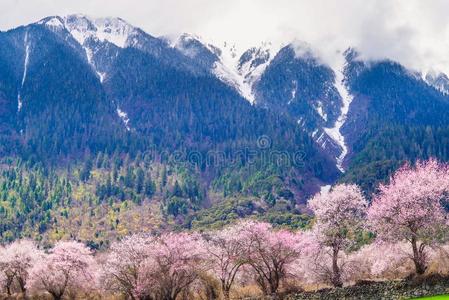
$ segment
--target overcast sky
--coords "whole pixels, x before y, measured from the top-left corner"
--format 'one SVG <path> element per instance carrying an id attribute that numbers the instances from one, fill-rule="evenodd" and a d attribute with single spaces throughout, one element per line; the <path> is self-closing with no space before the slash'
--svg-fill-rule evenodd
<path id="1" fill-rule="evenodd" d="M 74 0 L 0 0 L 0 30 L 5 30 L 35 21 L 49 15 L 65 15 L 73 13 L 81 13 L 95 17 L 118 16 L 154 35 L 174 35 L 184 32 L 195 33 L 218 43 L 226 40 L 235 43 L 241 48 L 257 45 L 262 41 L 272 41 L 276 44 L 288 43 L 294 40 L 305 41 L 327 62 L 332 63 L 333 56 L 337 50 L 343 50 L 350 46 L 357 48 L 367 59 L 378 59 L 387 57 L 398 61 L 411 68 L 422 70 L 433 68 L 449 73 L 449 0 L 260 0 Z"/>

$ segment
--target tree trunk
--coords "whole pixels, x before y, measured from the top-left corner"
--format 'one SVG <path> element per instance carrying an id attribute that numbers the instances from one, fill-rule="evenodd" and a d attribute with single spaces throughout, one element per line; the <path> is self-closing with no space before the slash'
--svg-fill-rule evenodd
<path id="1" fill-rule="evenodd" d="M 228 287 L 223 287 L 223 296 L 225 300 L 229 300 L 230 298 L 230 289 L 226 288 Z"/>
<path id="2" fill-rule="evenodd" d="M 27 291 L 26 286 L 26 285 L 25 281 L 21 278 L 19 276 L 18 280 L 22 294 L 25 296 Z"/>
<path id="3" fill-rule="evenodd" d="M 61 300 L 63 295 L 62 293 L 52 292 L 49 293 L 52 295 L 52 296 L 54 300 Z"/>
<path id="4" fill-rule="evenodd" d="M 336 287 L 342 287 L 343 285 L 341 278 L 341 274 L 340 269 L 338 265 L 338 257 L 339 251 L 338 247 L 333 247 L 332 264 L 332 280 L 331 278 L 332 284 Z"/>
<path id="5" fill-rule="evenodd" d="M 14 277 L 12 276 L 7 276 L 6 279 L 6 285 L 7 295 L 10 296 L 11 296 L 12 293 L 11 289 L 14 279 Z"/>
<path id="6" fill-rule="evenodd" d="M 275 274 L 270 277 L 269 285 L 270 291 L 270 295 L 274 295 L 276 294 L 279 287 L 279 281 L 278 276 L 279 275 Z"/>
<path id="7" fill-rule="evenodd" d="M 426 270 L 427 267 L 426 267 L 422 251 L 421 252 L 418 248 L 416 237 L 412 237 L 411 241 L 413 252 L 413 261 L 415 265 L 415 269 L 417 274 L 420 275 L 424 274 Z"/>

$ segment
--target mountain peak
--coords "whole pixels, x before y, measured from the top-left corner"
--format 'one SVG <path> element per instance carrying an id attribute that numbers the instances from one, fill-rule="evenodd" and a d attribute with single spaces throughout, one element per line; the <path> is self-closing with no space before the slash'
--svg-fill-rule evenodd
<path id="1" fill-rule="evenodd" d="M 449 95 L 449 77 L 445 74 L 432 69 L 425 74 L 423 74 L 423 80 L 429 85 L 433 87 L 445 95 Z"/>
<path id="2" fill-rule="evenodd" d="M 98 18 L 94 18 L 81 14 L 72 14 L 64 17 L 56 16 L 47 17 L 37 22 L 36 24 L 48 26 L 51 30 L 60 29 L 65 29 L 82 45 L 90 38 L 96 39 L 102 42 L 106 41 L 115 45 L 118 47 L 123 48 L 127 47 L 131 41 L 130 37 L 137 34 L 138 29 L 120 18 L 112 17 Z"/>
<path id="3" fill-rule="evenodd" d="M 55 28 L 64 28 L 64 19 L 58 16 L 51 16 L 40 20 L 40 21 L 37 22 L 37 24 L 44 25 Z"/>
<path id="4" fill-rule="evenodd" d="M 125 48 L 129 40 L 130 36 L 137 32 L 137 28 L 131 25 L 122 19 L 120 18 L 90 18 L 84 15 L 70 15 L 64 18 L 64 22 L 66 27 L 80 44 L 84 44 L 85 40 L 92 37 L 102 41 L 107 41 L 121 48 Z"/>

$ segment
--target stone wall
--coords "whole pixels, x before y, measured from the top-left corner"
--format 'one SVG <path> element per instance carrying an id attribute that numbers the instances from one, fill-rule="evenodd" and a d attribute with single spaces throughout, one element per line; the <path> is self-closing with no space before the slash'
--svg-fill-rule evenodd
<path id="1" fill-rule="evenodd" d="M 331 300 L 342 299 L 349 300 L 386 300 L 407 299 L 425 296 L 446 294 L 449 293 L 449 278 L 437 276 L 422 278 L 417 278 L 410 280 L 383 282 L 361 282 L 355 285 L 341 288 L 326 289 L 315 292 L 306 292 L 284 297 L 287 300 Z"/>

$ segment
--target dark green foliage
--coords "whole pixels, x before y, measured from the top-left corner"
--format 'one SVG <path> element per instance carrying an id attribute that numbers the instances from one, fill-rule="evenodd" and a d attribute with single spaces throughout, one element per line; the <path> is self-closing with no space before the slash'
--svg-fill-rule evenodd
<path id="1" fill-rule="evenodd" d="M 358 54 L 351 50 L 348 54 L 349 63 L 346 71 L 350 88 L 355 97 L 351 105 L 352 114 L 342 129 L 348 137 L 352 153 L 347 172 L 341 180 L 360 184 L 368 197 L 376 190 L 379 183 L 387 180 L 392 172 L 407 161 L 414 162 L 419 159 L 427 159 L 433 156 L 444 161 L 449 161 L 449 130 L 447 126 L 449 118 L 449 99 L 421 80 L 414 74 L 395 62 L 385 61 L 368 64 L 353 58 Z"/>
<path id="2" fill-rule="evenodd" d="M 294 46 L 288 45 L 281 49 L 262 75 L 259 82 L 257 82 L 255 88 L 257 92 L 258 99 L 258 103 L 280 113 L 291 117 L 296 121 L 300 119 L 305 129 L 311 132 L 324 125 L 331 126 L 336 119 L 340 111 L 341 99 L 334 85 L 334 73 L 329 67 L 323 64 L 310 53 L 305 53 L 301 58 L 295 51 Z M 316 107 L 321 107 L 324 113 L 327 117 L 325 121 L 318 112 Z M 308 49 L 302 49 L 304 52 Z"/>
<path id="3" fill-rule="evenodd" d="M 354 182 L 360 185 L 369 197 L 371 193 L 375 192 L 379 182 L 385 182 L 393 172 L 395 170 L 406 162 L 414 162 L 419 159 L 427 159 L 434 157 L 444 161 L 449 161 L 449 127 L 421 126 L 404 126 L 398 125 L 386 127 L 372 134 L 368 139 L 365 145 L 361 145 L 359 153 L 353 158 L 348 171 L 341 180 L 348 182 Z"/>
<path id="4" fill-rule="evenodd" d="M 79 177 L 81 181 L 85 182 L 89 180 L 90 176 L 90 172 L 91 172 L 93 166 L 92 163 L 91 159 L 87 159 L 83 165 L 83 166 L 80 171 Z"/>
<path id="5" fill-rule="evenodd" d="M 10 163 L 1 171 L 0 184 L 0 227 L 1 239 L 6 240 L 23 236 L 27 236 L 35 227 L 41 233 L 45 231 L 52 221 L 50 214 L 56 207 L 63 207 L 70 206 L 72 202 L 72 184 L 69 178 L 63 175 L 48 170 L 41 165 L 28 166 L 19 161 Z"/>

